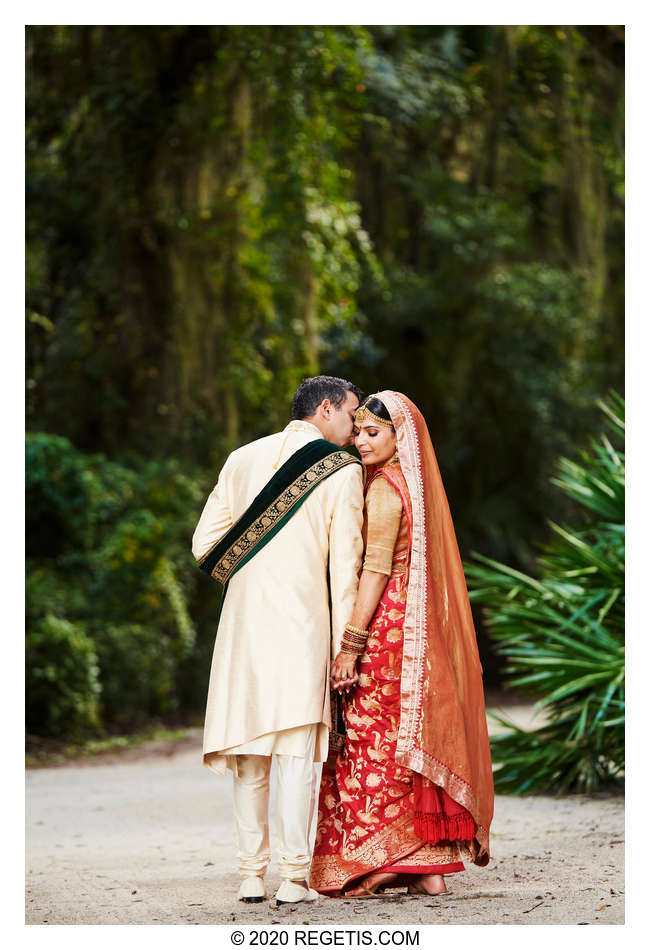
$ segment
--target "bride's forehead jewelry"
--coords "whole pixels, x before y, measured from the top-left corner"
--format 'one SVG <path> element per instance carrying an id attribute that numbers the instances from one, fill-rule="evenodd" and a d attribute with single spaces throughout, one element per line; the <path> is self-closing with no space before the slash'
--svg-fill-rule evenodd
<path id="1" fill-rule="evenodd" d="M 358 425 L 367 420 L 371 421 L 378 425 L 393 428 L 392 421 L 384 419 L 370 411 L 366 406 L 362 406 L 355 412 L 355 423 Z"/>

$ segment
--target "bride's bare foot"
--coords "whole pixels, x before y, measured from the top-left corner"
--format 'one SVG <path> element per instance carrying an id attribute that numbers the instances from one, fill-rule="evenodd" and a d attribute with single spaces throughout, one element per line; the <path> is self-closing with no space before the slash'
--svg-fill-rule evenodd
<path id="1" fill-rule="evenodd" d="M 378 893 L 386 887 L 396 882 L 399 877 L 398 873 L 392 872 L 373 872 L 362 879 L 361 883 L 354 888 L 344 893 L 342 897 L 366 897 L 374 895 Z"/>
<path id="2" fill-rule="evenodd" d="M 439 874 L 418 875 L 409 886 L 408 891 L 409 894 L 416 894 L 437 895 L 447 893 L 447 891 L 443 876 Z"/>

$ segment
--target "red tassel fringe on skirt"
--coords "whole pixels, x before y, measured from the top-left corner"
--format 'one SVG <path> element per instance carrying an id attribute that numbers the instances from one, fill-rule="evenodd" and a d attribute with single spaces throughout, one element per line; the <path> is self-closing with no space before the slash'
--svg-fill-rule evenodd
<path id="1" fill-rule="evenodd" d="M 442 788 L 431 783 L 416 773 L 414 777 L 414 795 L 415 813 L 414 832 L 426 843 L 437 843 L 441 841 L 470 841 L 475 835 L 475 823 L 470 813 L 462 806 L 453 800 Z"/>

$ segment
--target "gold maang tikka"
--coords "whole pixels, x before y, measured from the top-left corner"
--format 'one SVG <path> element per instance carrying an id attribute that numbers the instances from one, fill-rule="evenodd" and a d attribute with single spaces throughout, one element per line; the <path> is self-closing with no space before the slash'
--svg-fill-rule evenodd
<path id="1" fill-rule="evenodd" d="M 355 412 L 355 424 L 359 424 L 367 419 L 379 425 L 393 429 L 394 427 L 391 420 L 384 419 L 370 411 L 366 406 L 362 406 Z"/>

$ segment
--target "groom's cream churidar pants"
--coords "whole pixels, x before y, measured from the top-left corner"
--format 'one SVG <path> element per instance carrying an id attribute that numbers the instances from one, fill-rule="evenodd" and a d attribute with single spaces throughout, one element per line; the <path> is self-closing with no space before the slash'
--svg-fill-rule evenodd
<path id="1" fill-rule="evenodd" d="M 311 858 L 309 843 L 309 833 L 315 799 L 314 767 L 311 760 L 292 756 L 277 755 L 277 789 L 278 833 L 280 846 L 279 870 L 282 877 L 289 880 L 302 881 L 308 878 Z M 270 859 L 268 812 L 271 762 L 271 756 L 245 755 L 238 757 L 238 774 L 233 776 L 234 788 L 234 806 L 239 848 L 237 856 L 239 871 L 244 876 L 263 876 Z"/>
<path id="2" fill-rule="evenodd" d="M 270 744 L 266 736 L 238 748 L 235 761 L 230 759 L 233 775 L 234 807 L 239 850 L 237 855 L 239 871 L 244 876 L 263 876 L 270 859 L 269 826 L 269 799 L 270 795 L 271 751 L 276 761 L 277 777 L 277 828 L 280 848 L 279 859 L 279 870 L 282 877 L 289 880 L 302 881 L 308 878 L 311 858 L 310 831 L 317 794 L 314 755 L 318 728 L 314 725 L 295 730 L 292 739 L 292 751 L 299 751 L 300 755 L 282 754 L 277 750 L 289 748 L 286 734 L 276 733 Z M 297 744 L 295 733 L 302 733 Z"/>

